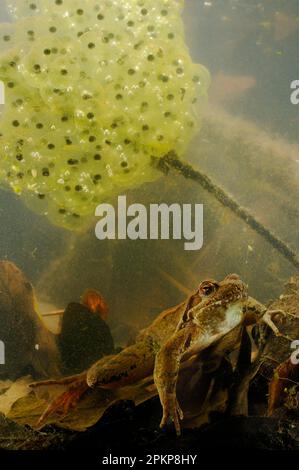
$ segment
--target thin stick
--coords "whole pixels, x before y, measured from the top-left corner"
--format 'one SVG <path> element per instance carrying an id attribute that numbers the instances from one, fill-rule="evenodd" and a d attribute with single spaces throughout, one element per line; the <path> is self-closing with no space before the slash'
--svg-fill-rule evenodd
<path id="1" fill-rule="evenodd" d="M 183 175 L 185 178 L 190 179 L 198 183 L 206 190 L 210 193 L 222 204 L 233 212 L 249 226 L 266 240 L 291 263 L 298 269 L 299 267 L 299 259 L 297 254 L 284 242 L 274 234 L 260 222 L 249 212 L 244 208 L 238 204 L 236 200 L 217 185 L 206 175 L 198 170 L 193 169 L 193 167 L 179 160 L 175 152 L 170 152 L 162 158 L 158 159 L 153 158 L 153 163 L 155 166 L 166 174 L 172 169 Z"/>
<path id="2" fill-rule="evenodd" d="M 182 284 L 176 279 L 171 275 L 165 271 L 159 268 L 157 268 L 158 272 L 170 282 L 170 284 L 174 286 L 185 295 L 190 296 L 192 293 L 193 292 Z"/>
<path id="3" fill-rule="evenodd" d="M 43 317 L 61 316 L 64 314 L 64 310 L 62 309 L 63 310 L 59 310 L 46 313 L 42 314 Z"/>

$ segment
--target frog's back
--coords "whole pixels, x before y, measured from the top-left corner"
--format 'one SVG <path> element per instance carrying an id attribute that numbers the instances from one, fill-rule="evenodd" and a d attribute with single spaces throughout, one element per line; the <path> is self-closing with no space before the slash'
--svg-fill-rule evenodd
<path id="1" fill-rule="evenodd" d="M 137 341 L 141 341 L 147 337 L 149 337 L 157 343 L 161 344 L 171 336 L 173 335 L 184 312 L 186 306 L 186 302 L 182 302 L 182 303 L 176 306 L 170 308 L 161 312 L 151 325 L 142 331 L 137 338 Z"/>

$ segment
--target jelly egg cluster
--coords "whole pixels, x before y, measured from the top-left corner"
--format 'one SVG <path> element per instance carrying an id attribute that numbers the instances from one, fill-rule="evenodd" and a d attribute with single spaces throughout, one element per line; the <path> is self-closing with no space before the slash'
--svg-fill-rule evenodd
<path id="1" fill-rule="evenodd" d="M 176 0 L 7 0 L 7 8 L 13 20 L 0 26 L 0 80 L 4 82 L 6 91 L 6 103 L 0 119 L 0 180 L 23 197 L 28 205 L 39 213 L 47 215 L 54 224 L 73 229 L 80 228 L 89 222 L 97 205 L 114 195 L 156 178 L 158 173 L 152 166 L 152 157 L 161 157 L 173 149 L 181 157 L 199 125 L 195 110 L 201 109 L 198 100 L 205 99 L 210 76 L 204 67 L 193 63 L 185 42 L 181 12 L 184 2 Z"/>

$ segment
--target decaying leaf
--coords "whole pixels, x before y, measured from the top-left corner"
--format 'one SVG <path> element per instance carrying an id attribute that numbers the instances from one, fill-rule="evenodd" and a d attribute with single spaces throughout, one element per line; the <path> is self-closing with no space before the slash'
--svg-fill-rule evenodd
<path id="1" fill-rule="evenodd" d="M 270 383 L 269 388 L 268 415 L 271 416 L 278 407 L 286 405 L 288 409 L 294 408 L 298 408 L 298 402 L 294 396 L 294 400 L 291 400 L 293 394 L 294 395 L 299 394 L 299 364 L 293 364 L 290 358 L 283 363 L 278 366 L 275 370 L 273 378 Z"/>

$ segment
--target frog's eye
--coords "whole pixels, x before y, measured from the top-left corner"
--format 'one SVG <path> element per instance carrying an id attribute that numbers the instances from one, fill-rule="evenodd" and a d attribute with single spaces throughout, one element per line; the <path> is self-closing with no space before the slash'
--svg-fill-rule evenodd
<path id="1" fill-rule="evenodd" d="M 213 281 L 205 281 L 201 283 L 199 287 L 199 290 L 203 295 L 208 296 L 215 292 L 218 288 L 219 286 L 217 282 Z"/>

